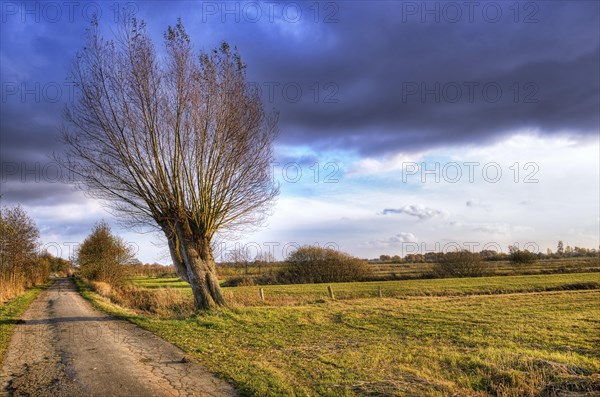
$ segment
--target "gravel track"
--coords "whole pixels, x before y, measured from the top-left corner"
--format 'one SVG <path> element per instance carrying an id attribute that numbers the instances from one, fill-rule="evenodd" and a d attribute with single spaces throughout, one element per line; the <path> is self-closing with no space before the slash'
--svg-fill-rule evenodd
<path id="1" fill-rule="evenodd" d="M 94 309 L 90 303 L 83 299 L 70 279 L 59 279 L 36 299 L 23 315 L 12 336 L 0 373 L 0 395 L 17 396 L 74 396 L 237 396 L 235 390 L 227 383 L 215 377 L 182 351 L 151 333 L 127 321 L 120 320 Z"/>

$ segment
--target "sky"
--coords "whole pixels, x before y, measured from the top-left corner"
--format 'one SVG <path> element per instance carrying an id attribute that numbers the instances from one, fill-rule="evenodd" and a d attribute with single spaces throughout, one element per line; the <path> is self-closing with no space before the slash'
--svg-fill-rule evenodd
<path id="1" fill-rule="evenodd" d="M 58 139 L 65 106 L 76 96 L 66 76 L 72 60 L 85 43 L 85 31 L 95 13 L 106 37 L 111 37 L 124 10 L 145 21 L 158 49 L 162 49 L 163 32 L 180 17 L 197 51 L 208 51 L 225 41 L 237 47 L 247 67 L 247 81 L 261 93 L 265 110 L 278 110 L 280 121 L 273 174 L 282 191 L 266 224 L 254 232 L 218 242 L 217 261 L 237 246 L 244 246 L 254 253 L 266 251 L 281 259 L 298 246 L 308 244 L 331 247 L 365 258 L 457 249 L 508 251 L 508 244 L 535 251 L 556 250 L 558 239 L 571 246 L 599 248 L 600 234 L 600 2 L 594 1 L 383 1 L 231 2 L 215 1 L 47 2 L 2 1 L 0 28 L 0 126 L 1 206 L 22 205 L 40 227 L 42 247 L 57 255 L 69 257 L 97 221 L 104 220 L 133 247 L 142 262 L 171 263 L 162 235 L 126 227 L 98 201 L 64 182 L 70 180 L 51 158 L 63 149 Z"/>

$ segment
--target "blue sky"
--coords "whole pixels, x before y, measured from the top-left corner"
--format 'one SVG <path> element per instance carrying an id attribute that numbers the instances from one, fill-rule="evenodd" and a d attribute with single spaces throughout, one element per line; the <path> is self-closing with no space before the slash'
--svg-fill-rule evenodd
<path id="1" fill-rule="evenodd" d="M 127 9 L 145 21 L 159 48 L 164 30 L 181 18 L 197 50 L 209 50 L 225 40 L 238 48 L 247 65 L 248 80 L 260 89 L 265 107 L 280 111 L 280 136 L 277 142 L 274 176 L 281 185 L 281 194 L 264 229 L 223 242 L 226 251 L 236 244 L 253 243 L 282 257 L 292 247 L 303 244 L 331 245 L 361 257 L 420 252 L 453 246 L 498 247 L 505 251 L 510 243 L 541 250 L 554 249 L 559 238 L 569 245 L 599 248 L 600 13 L 598 1 L 481 2 L 467 7 L 463 2 L 360 1 L 286 2 L 22 2 L 2 1 L 0 31 L 1 84 L 0 137 L 2 205 L 22 204 L 41 227 L 43 243 L 63 256 L 86 236 L 94 223 L 105 218 L 116 231 L 138 248 L 138 257 L 145 262 L 169 262 L 161 236 L 124 229 L 101 204 L 76 191 L 70 185 L 57 182 L 57 170 L 49 156 L 62 149 L 57 139 L 64 105 L 72 99 L 72 88 L 65 79 L 71 59 L 84 44 L 85 31 L 95 11 L 107 37 L 114 32 L 120 10 Z"/>

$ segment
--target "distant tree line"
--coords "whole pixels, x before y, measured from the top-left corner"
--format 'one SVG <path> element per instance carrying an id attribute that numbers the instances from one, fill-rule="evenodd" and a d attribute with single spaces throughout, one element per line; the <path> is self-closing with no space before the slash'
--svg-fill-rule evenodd
<path id="1" fill-rule="evenodd" d="M 149 263 L 144 264 L 140 262 L 134 262 L 128 266 L 128 273 L 132 276 L 138 276 L 161 277 L 177 277 L 176 269 L 171 265 L 166 266 L 158 263 L 149 264 Z"/>
<path id="2" fill-rule="evenodd" d="M 541 252 L 536 253 L 525 250 L 520 250 L 515 246 L 509 246 L 509 253 L 499 252 L 492 250 L 482 250 L 477 253 L 482 261 L 509 261 L 517 263 L 526 263 L 527 261 L 565 258 L 588 257 L 596 257 L 600 255 L 600 250 L 578 247 L 564 246 L 564 242 L 558 241 L 556 253 L 548 248 L 545 254 Z M 444 252 L 429 252 L 422 254 L 415 253 L 408 254 L 403 257 L 396 255 L 381 255 L 376 259 L 370 259 L 369 263 L 438 263 L 444 256 Z"/>

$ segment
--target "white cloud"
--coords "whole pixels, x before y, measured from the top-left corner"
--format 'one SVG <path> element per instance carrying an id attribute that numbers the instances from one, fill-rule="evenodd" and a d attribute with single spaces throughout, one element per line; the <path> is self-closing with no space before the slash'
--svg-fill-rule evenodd
<path id="1" fill-rule="evenodd" d="M 488 211 L 491 210 L 491 206 L 489 204 L 478 199 L 468 199 L 466 202 L 466 207 L 473 209 L 483 209 Z"/>
<path id="2" fill-rule="evenodd" d="M 302 244 L 335 243 L 343 250 L 360 257 L 377 257 L 383 253 L 405 254 L 417 244 L 420 250 L 433 250 L 451 243 L 463 244 L 476 242 L 480 248 L 488 244 L 506 251 L 509 244 L 535 243 L 543 252 L 548 247 L 554 250 L 560 238 L 572 246 L 598 248 L 598 228 L 600 220 L 598 174 L 598 141 L 588 140 L 585 145 L 564 137 L 517 136 L 483 147 L 440 149 L 427 153 L 427 159 L 445 158 L 457 162 L 497 162 L 503 169 L 502 179 L 496 183 L 485 182 L 480 176 L 472 183 L 466 180 L 456 183 L 429 180 L 425 183 L 403 184 L 399 172 L 388 172 L 383 179 L 379 171 L 397 167 L 383 159 L 363 169 L 360 177 L 342 176 L 337 184 L 311 184 L 304 194 L 304 186 L 282 186 L 282 193 L 265 228 L 243 237 L 244 241 L 280 243 L 278 258 L 287 242 Z M 97 202 L 87 201 L 82 204 L 73 203 L 52 207 L 36 206 L 25 208 L 44 229 L 43 241 L 73 241 L 74 231 L 58 230 L 61 225 L 84 223 L 91 225 L 102 218 L 110 221 L 111 217 Z M 164 261 L 165 248 L 152 245 L 148 234 L 125 233 L 124 238 L 140 245 L 139 257 L 143 262 Z M 523 164 L 529 162 L 538 163 L 537 183 L 523 183 Z M 513 171 L 508 168 L 516 162 L 521 165 L 520 180 L 515 184 Z M 390 208 L 390 203 L 420 203 Z M 83 238 L 90 231 L 86 229 L 78 233 Z M 382 209 L 387 209 L 387 216 L 382 216 Z"/>
<path id="3" fill-rule="evenodd" d="M 412 164 L 421 161 L 425 153 L 423 152 L 419 152 L 417 153 L 400 153 L 382 158 L 364 158 L 357 161 L 349 168 L 347 175 L 348 177 L 352 177 L 368 175 L 379 175 L 392 172 L 402 171 L 404 165 L 409 163 Z"/>
<path id="4" fill-rule="evenodd" d="M 416 217 L 421 220 L 428 220 L 434 218 L 442 218 L 446 216 L 446 212 L 424 206 L 422 205 L 406 205 L 400 208 L 394 209 L 387 208 L 383 210 L 382 215 L 395 214 L 403 214 L 411 216 Z"/>
<path id="5" fill-rule="evenodd" d="M 418 177 L 416 183 L 404 184 L 400 172 L 388 172 L 383 178 L 379 171 L 397 168 L 383 159 L 372 162 L 368 159 L 354 164 L 371 165 L 363 168 L 360 177 L 342 177 L 335 188 L 315 185 L 311 197 L 287 197 L 285 189 L 271 219 L 269 230 L 259 231 L 253 238 L 259 241 L 277 241 L 336 242 L 341 249 L 360 257 L 376 257 L 384 253 L 407 253 L 418 240 L 419 250 L 431 250 L 453 243 L 461 245 L 476 243 L 480 249 L 485 246 L 506 251 L 509 244 L 533 244 L 543 251 L 548 247 L 554 249 L 559 239 L 568 240 L 571 246 L 598 247 L 599 192 L 598 181 L 598 142 L 588 140 L 584 146 L 573 139 L 560 136 L 540 138 L 528 135 L 511 137 L 488 146 L 439 149 L 426 153 L 426 160 L 447 159 L 457 162 L 477 162 L 481 164 L 472 183 L 466 178 L 457 183 L 449 183 L 442 178 L 438 184 L 432 178 L 423 184 Z M 481 178 L 481 168 L 488 162 L 496 162 L 502 169 L 502 178 L 495 184 Z M 539 166 L 537 183 L 523 183 L 523 165 L 533 161 Z M 511 168 L 517 161 L 520 166 L 519 180 L 515 182 Z M 390 203 L 399 202 L 418 204 L 390 207 Z M 382 216 L 382 209 L 388 209 L 387 216 Z"/>
<path id="6" fill-rule="evenodd" d="M 363 247 L 374 248 L 395 248 L 400 247 L 404 244 L 409 243 L 416 243 L 420 240 L 412 233 L 406 232 L 401 232 L 390 237 L 383 239 L 366 241 L 366 242 L 359 244 Z"/>

